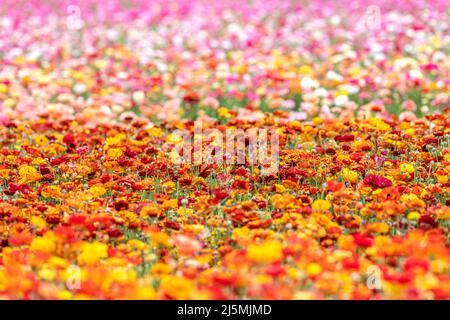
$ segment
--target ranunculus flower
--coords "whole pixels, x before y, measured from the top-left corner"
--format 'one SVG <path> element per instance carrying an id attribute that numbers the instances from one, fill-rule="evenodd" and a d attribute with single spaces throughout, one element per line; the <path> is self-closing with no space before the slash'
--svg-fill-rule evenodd
<path id="1" fill-rule="evenodd" d="M 372 174 L 370 174 L 364 178 L 363 182 L 367 185 L 378 188 L 383 188 L 392 186 L 392 181 L 384 177 Z"/>

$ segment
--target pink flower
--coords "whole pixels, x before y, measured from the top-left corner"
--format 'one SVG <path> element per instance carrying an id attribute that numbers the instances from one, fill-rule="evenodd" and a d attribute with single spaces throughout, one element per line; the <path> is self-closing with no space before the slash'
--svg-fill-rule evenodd
<path id="1" fill-rule="evenodd" d="M 84 154 L 88 153 L 89 149 L 89 147 L 87 146 L 83 146 L 76 149 L 76 151 L 77 154 Z"/>
<path id="2" fill-rule="evenodd" d="M 404 101 L 402 105 L 404 109 L 413 111 L 416 110 L 416 103 L 414 101 L 410 100 L 405 100 L 407 101 Z"/>
<path id="3" fill-rule="evenodd" d="M 220 105 L 217 99 L 216 99 L 212 97 L 208 97 L 204 99 L 199 103 L 202 105 L 206 107 L 214 109 L 218 109 Z"/>
<path id="4" fill-rule="evenodd" d="M 403 111 L 399 116 L 399 120 L 402 121 L 412 122 L 417 120 L 417 118 L 415 114 L 413 112 L 409 111 Z"/>

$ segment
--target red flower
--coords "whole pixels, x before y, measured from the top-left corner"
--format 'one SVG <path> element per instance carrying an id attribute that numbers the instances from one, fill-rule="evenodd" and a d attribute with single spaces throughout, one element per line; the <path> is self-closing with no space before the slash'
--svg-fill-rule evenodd
<path id="1" fill-rule="evenodd" d="M 419 227 L 422 229 L 430 229 L 435 228 L 439 225 L 438 224 L 434 218 L 430 215 L 429 214 L 425 214 L 420 217 L 418 221 Z"/>
<path id="2" fill-rule="evenodd" d="M 409 271 L 415 269 L 421 269 L 426 272 L 429 268 L 429 264 L 428 261 L 425 260 L 412 257 L 408 257 L 404 264 L 404 269 L 405 271 Z"/>
<path id="3" fill-rule="evenodd" d="M 76 144 L 74 136 L 70 134 L 66 134 L 63 138 L 63 143 L 65 143 L 70 149 L 76 148 L 77 144 Z"/>
<path id="4" fill-rule="evenodd" d="M 343 135 L 337 135 L 334 139 L 336 140 L 334 141 L 343 142 L 349 142 L 354 141 L 355 138 L 354 135 L 349 134 L 345 134 Z"/>
<path id="5" fill-rule="evenodd" d="M 243 180 L 235 180 L 232 185 L 233 188 L 242 189 L 248 190 L 250 187 L 249 183 L 247 181 Z"/>
<path id="6" fill-rule="evenodd" d="M 356 152 L 354 153 L 350 156 L 351 160 L 355 161 L 356 162 L 360 161 L 364 156 L 365 154 L 362 152 Z"/>
<path id="7" fill-rule="evenodd" d="M 342 261 L 342 265 L 344 269 L 349 270 L 356 270 L 358 269 L 360 264 L 359 263 L 358 256 L 352 256 L 354 257 L 346 258 Z"/>
<path id="8" fill-rule="evenodd" d="M 369 174 L 363 179 L 364 184 L 374 187 L 379 188 L 383 188 L 392 186 L 392 181 L 384 177 L 375 175 L 373 174 Z"/>
<path id="9" fill-rule="evenodd" d="M 343 183 L 337 182 L 330 180 L 332 181 L 328 181 L 328 183 L 327 183 L 329 191 L 334 192 L 342 189 L 346 186 Z"/>
<path id="10" fill-rule="evenodd" d="M 55 230 L 55 234 L 56 234 L 65 240 L 65 242 L 70 243 L 72 243 L 76 241 L 77 239 L 74 229 L 70 226 L 66 226 L 60 225 Z"/>
<path id="11" fill-rule="evenodd" d="M 108 233 L 109 237 L 113 238 L 117 238 L 123 235 L 123 232 L 121 230 L 113 228 L 113 229 L 108 230 Z"/>
<path id="12" fill-rule="evenodd" d="M 29 245 L 31 242 L 33 238 L 33 235 L 30 233 L 26 231 L 19 233 L 12 236 L 8 239 L 8 242 L 10 246 L 14 246 Z"/>
<path id="13" fill-rule="evenodd" d="M 181 229 L 181 225 L 178 223 L 174 221 L 165 221 L 164 224 L 165 227 L 176 230 L 180 230 Z"/>
<path id="14" fill-rule="evenodd" d="M 273 264 L 268 266 L 266 270 L 266 274 L 271 275 L 269 276 L 276 277 L 282 275 L 285 273 L 285 269 L 283 267 L 280 263 L 275 263 Z"/>
<path id="15" fill-rule="evenodd" d="M 367 247 L 371 247 L 373 245 L 374 241 L 373 237 L 359 234 L 354 234 L 353 236 L 356 244 L 359 246 L 367 248 Z"/>
<path id="16" fill-rule="evenodd" d="M 71 215 L 69 218 L 68 223 L 72 225 L 84 225 L 87 218 L 86 216 L 82 215 Z"/>
<path id="17" fill-rule="evenodd" d="M 114 206 L 117 211 L 125 210 L 128 209 L 129 205 L 127 201 L 123 200 L 119 200 L 119 202 L 118 200 Z"/>
<path id="18" fill-rule="evenodd" d="M 217 199 L 222 200 L 226 198 L 227 196 L 228 198 L 228 193 L 220 190 L 218 189 L 217 189 L 213 191 L 214 195 Z"/>

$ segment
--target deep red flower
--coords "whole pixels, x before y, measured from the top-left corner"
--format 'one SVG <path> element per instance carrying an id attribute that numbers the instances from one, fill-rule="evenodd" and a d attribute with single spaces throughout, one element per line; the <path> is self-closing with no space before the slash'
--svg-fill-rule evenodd
<path id="1" fill-rule="evenodd" d="M 226 198 L 227 196 L 228 198 L 228 193 L 218 189 L 217 189 L 213 191 L 214 195 L 217 199 L 222 200 Z"/>
<path id="2" fill-rule="evenodd" d="M 383 188 L 392 186 L 392 181 L 384 177 L 375 175 L 373 174 L 369 174 L 363 179 L 364 184 L 374 187 L 379 188 Z"/>
<path id="3" fill-rule="evenodd" d="M 422 229 L 430 229 L 435 228 L 439 225 L 438 224 L 435 219 L 435 218 L 428 214 L 425 214 L 420 217 L 418 221 L 419 227 Z"/>
<path id="4" fill-rule="evenodd" d="M 69 134 L 66 134 L 63 138 L 63 143 L 65 143 L 70 149 L 76 148 L 77 144 L 73 135 Z"/>
<path id="5" fill-rule="evenodd" d="M 168 228 L 176 230 L 180 230 L 181 228 L 180 224 L 174 221 L 165 221 L 164 226 Z"/>
<path id="6" fill-rule="evenodd" d="M 120 200 L 115 203 L 114 208 L 118 211 L 124 210 L 128 209 L 129 205 L 127 201 L 123 200 Z"/>

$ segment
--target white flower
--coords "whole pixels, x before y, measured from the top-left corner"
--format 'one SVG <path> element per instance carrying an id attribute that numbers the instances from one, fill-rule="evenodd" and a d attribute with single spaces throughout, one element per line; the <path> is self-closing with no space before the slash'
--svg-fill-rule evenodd
<path id="1" fill-rule="evenodd" d="M 328 95 L 328 91 L 324 88 L 320 87 L 321 88 L 317 88 L 314 92 L 316 96 L 321 97 L 326 97 Z"/>
<path id="2" fill-rule="evenodd" d="M 411 70 L 409 74 L 410 74 L 410 76 L 414 79 L 419 79 L 423 78 L 422 72 L 421 71 L 417 69 L 412 69 L 414 70 Z"/>
<path id="3" fill-rule="evenodd" d="M 328 71 L 326 75 L 326 79 L 336 81 L 342 81 L 343 79 L 342 75 L 339 74 L 334 71 L 330 70 L 331 71 Z"/>
<path id="4" fill-rule="evenodd" d="M 300 84 L 302 89 L 309 89 L 317 86 L 317 81 L 314 80 L 308 77 L 304 77 L 301 81 L 301 83 Z"/>
<path id="5" fill-rule="evenodd" d="M 132 98 L 135 103 L 140 104 L 144 102 L 145 98 L 145 93 L 142 91 L 136 91 L 132 93 Z"/>
<path id="6" fill-rule="evenodd" d="M 344 106 L 349 100 L 348 96 L 346 95 L 340 95 L 336 97 L 335 96 L 334 103 L 337 106 Z"/>
<path id="7" fill-rule="evenodd" d="M 85 84 L 81 83 L 76 83 L 73 88 L 73 91 L 77 94 L 81 94 L 85 92 L 87 88 Z"/>

